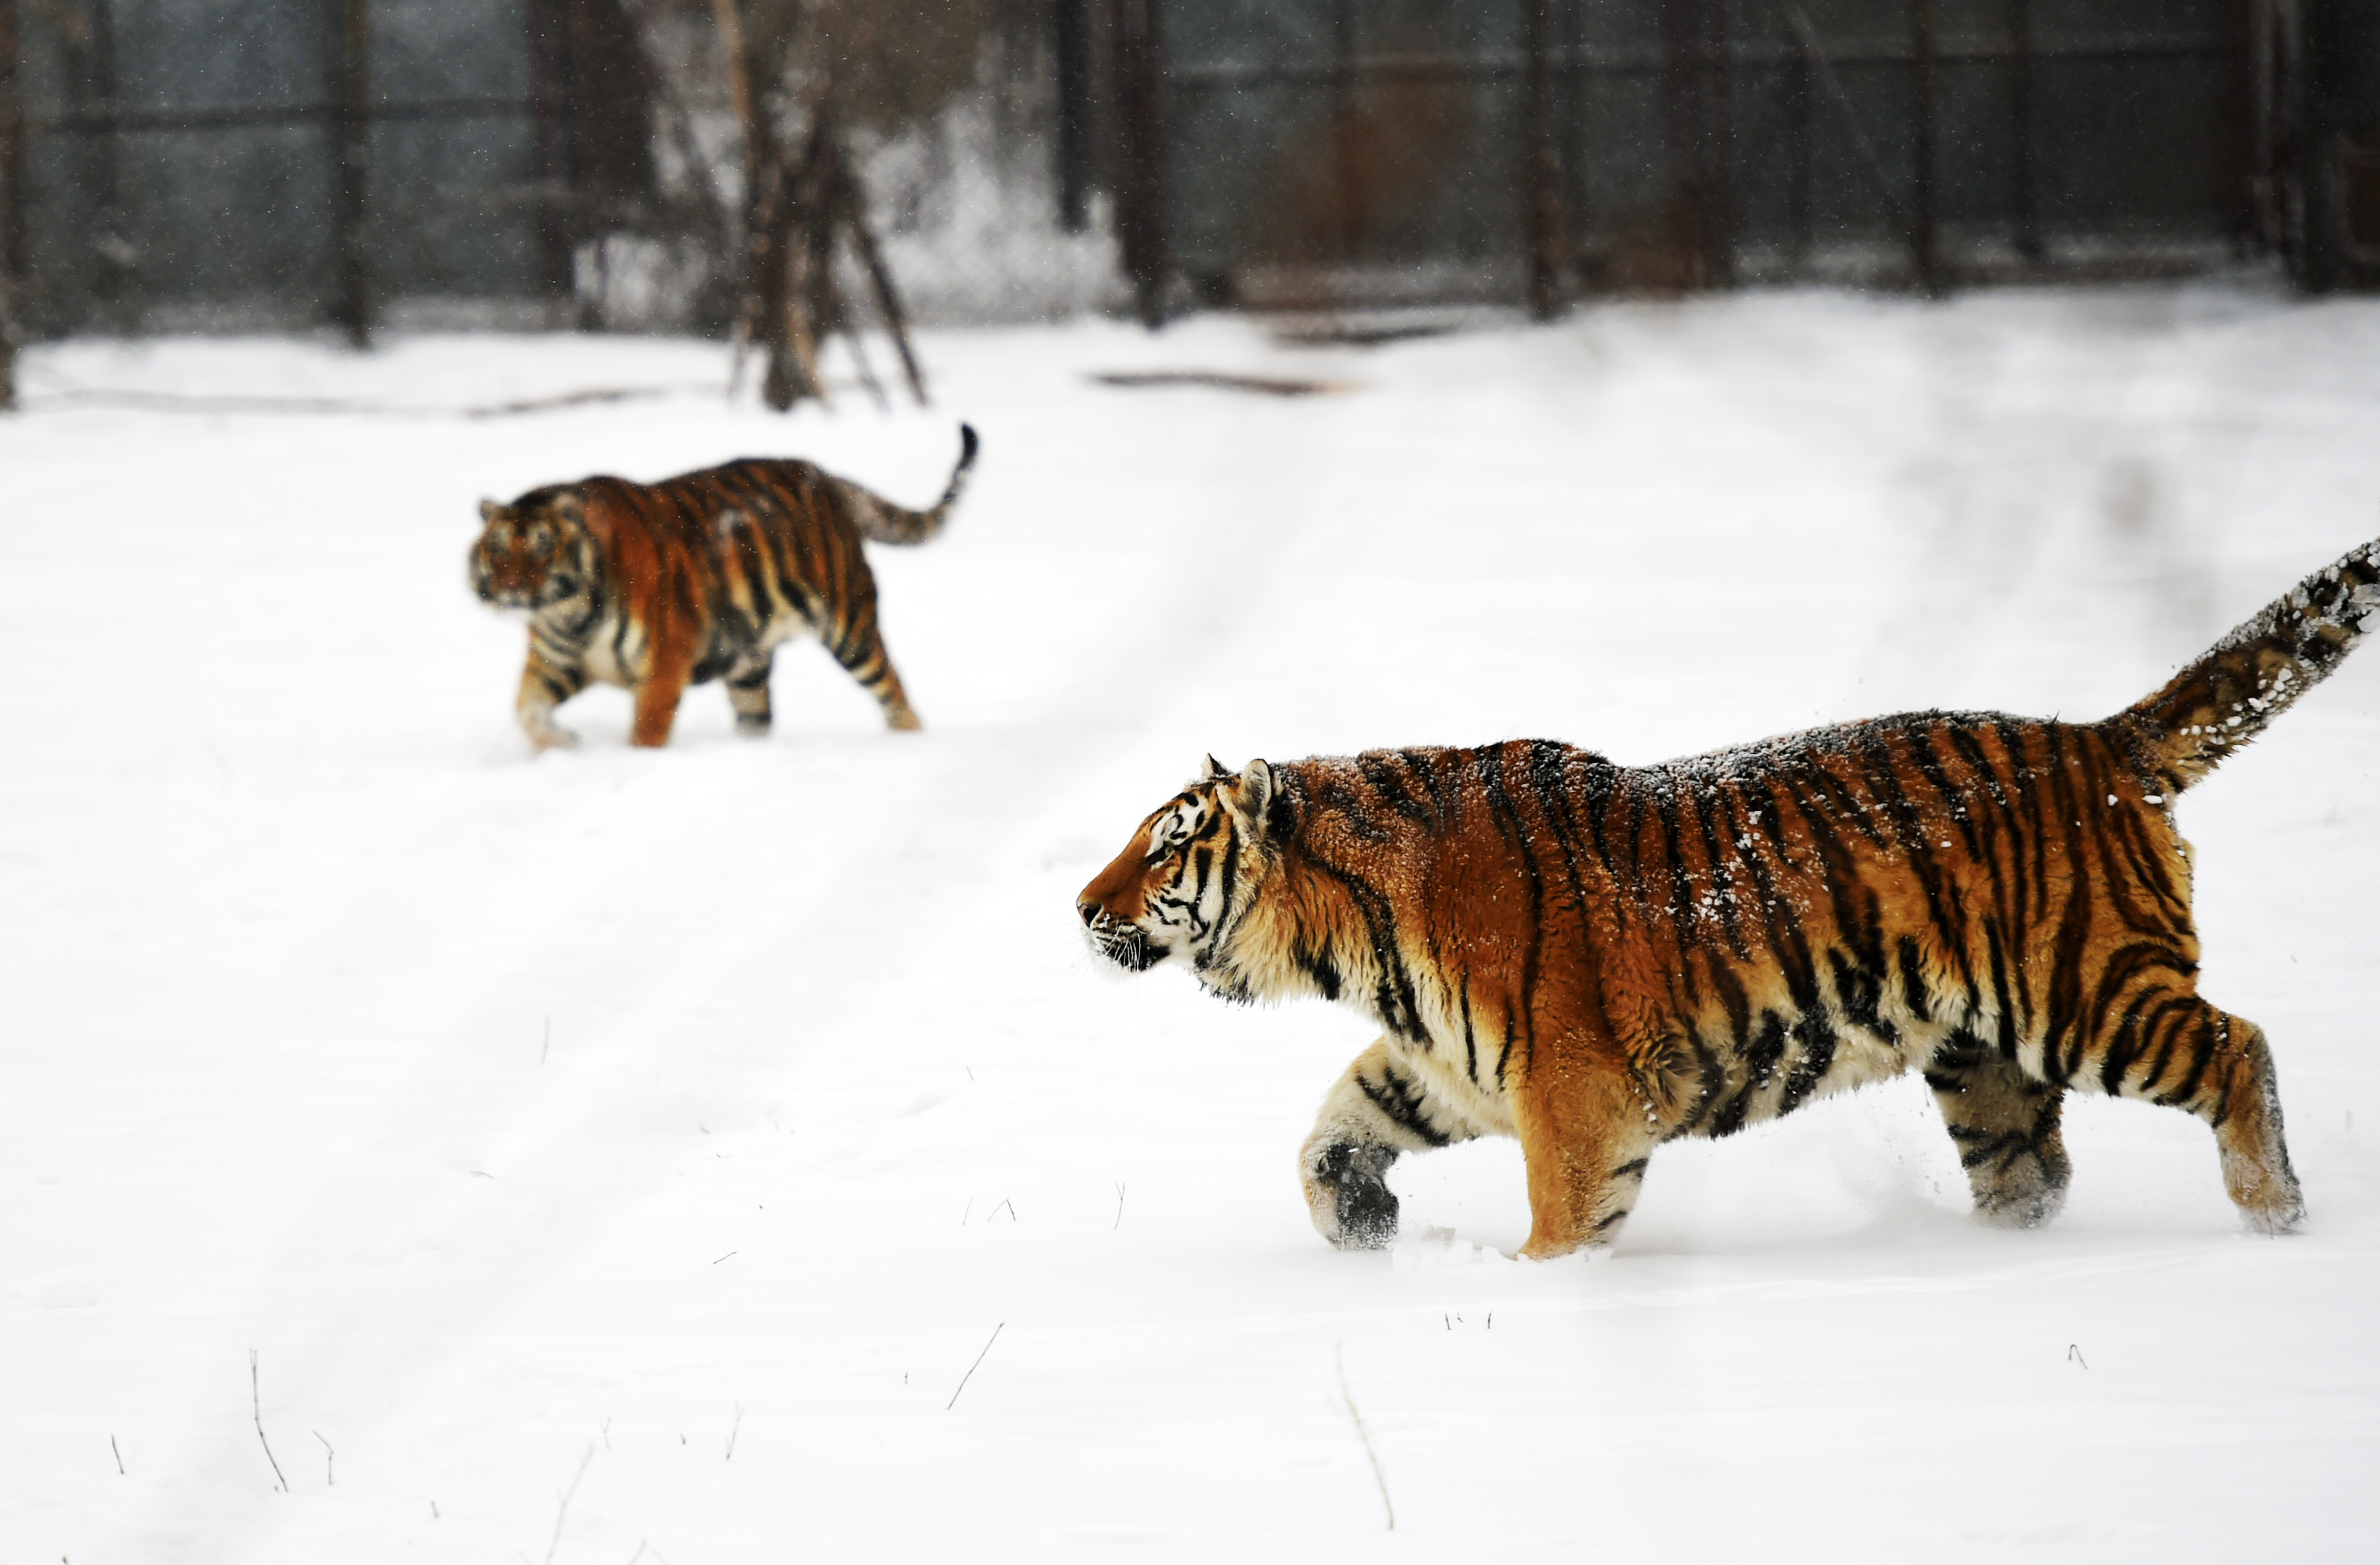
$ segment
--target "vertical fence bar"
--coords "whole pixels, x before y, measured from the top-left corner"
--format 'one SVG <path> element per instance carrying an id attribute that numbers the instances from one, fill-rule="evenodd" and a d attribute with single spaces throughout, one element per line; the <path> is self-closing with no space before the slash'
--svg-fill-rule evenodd
<path id="1" fill-rule="evenodd" d="M 1698 288 L 1708 282 L 1698 152 L 1700 140 L 1699 79 L 1696 60 L 1699 40 L 1699 8 L 1694 0 L 1661 0 L 1660 14 L 1663 51 L 1662 86 L 1669 188 L 1665 203 L 1663 247 L 1673 262 L 1675 285 Z"/>
<path id="2" fill-rule="evenodd" d="M 1342 263 L 1353 263 L 1360 242 L 1356 119 L 1357 49 L 1354 0 L 1333 0 L 1331 6 L 1332 57 L 1330 154 L 1332 161 L 1332 229 L 1338 253 L 1333 259 Z"/>
<path id="3" fill-rule="evenodd" d="M 551 300 L 566 300 L 574 291 L 573 257 L 568 230 L 557 197 L 571 185 L 574 161 L 570 138 L 567 0 L 530 0 L 526 8 L 532 125 L 533 177 L 541 195 L 536 211 L 540 291 Z M 689 177 L 700 178 L 701 169 L 689 170 Z"/>
<path id="4" fill-rule="evenodd" d="M 2244 255 L 2252 249 L 2257 227 L 2252 125 L 2255 97 L 2252 82 L 2252 0 L 2220 0 L 2223 49 L 2224 93 L 2215 198 L 2217 210 L 2225 212 L 2235 253 Z"/>
<path id="5" fill-rule="evenodd" d="M 13 409 L 17 402 L 15 362 L 18 336 L 15 313 L 15 295 L 23 260 L 22 137 L 19 71 L 19 41 L 17 0 L 0 0 L 0 410 Z"/>
<path id="6" fill-rule="evenodd" d="M 370 126 L 369 67 L 370 25 L 368 0 L 332 0 L 337 30 L 336 83 L 334 123 L 334 180 L 332 221 L 334 275 L 330 316 L 356 347 L 369 346 L 372 325 L 370 260 L 366 232 Z"/>
<path id="7" fill-rule="evenodd" d="M 1713 284 L 1731 287 L 1736 280 L 1735 240 L 1732 62 L 1726 0 L 1702 0 L 1701 55 L 1702 181 L 1706 198 L 1702 237 Z"/>
<path id="8" fill-rule="evenodd" d="M 2008 0 L 2008 25 L 2011 42 L 2008 75 L 2012 125 L 2015 212 L 2014 243 L 2020 254 L 2030 261 L 2038 262 L 2045 253 L 2040 224 L 2037 189 L 2038 171 L 2035 146 L 2035 66 L 2031 18 L 2031 0 Z"/>
<path id="9" fill-rule="evenodd" d="M 1797 48 L 1790 48 L 1785 62 L 1789 112 L 1790 165 L 1787 197 L 1792 263 L 1798 269 L 1807 263 L 1814 242 L 1811 203 L 1814 165 L 1811 70 L 1806 55 Z"/>
<path id="10" fill-rule="evenodd" d="M 1111 0 L 1113 6 L 1116 89 L 1123 164 L 1118 205 L 1119 239 L 1125 269 L 1134 283 L 1138 319 L 1152 330 L 1165 321 L 1163 291 L 1170 270 L 1164 206 L 1164 133 L 1160 92 L 1162 39 L 1159 0 Z"/>
<path id="11" fill-rule="evenodd" d="M 1529 260 L 1529 308 L 1535 319 L 1551 320 L 1561 305 L 1562 223 L 1560 194 L 1560 167 L 1553 130 L 1549 60 L 1548 0 L 1524 0 L 1526 63 L 1525 142 L 1524 181 Z"/>
<path id="12" fill-rule="evenodd" d="M 1090 21 L 1087 0 L 1053 0 L 1053 19 L 1056 85 L 1057 154 L 1061 220 L 1068 233 L 1080 233 L 1087 228 L 1089 182 L 1088 129 L 1091 91 Z"/>
<path id="13" fill-rule="evenodd" d="M 1914 183 L 1911 243 L 1919 286 L 1931 297 L 1942 293 L 1938 224 L 1938 176 L 1937 138 L 1938 91 L 1935 0 L 1911 0 L 1910 15 L 1912 55 L 1912 134 Z"/>

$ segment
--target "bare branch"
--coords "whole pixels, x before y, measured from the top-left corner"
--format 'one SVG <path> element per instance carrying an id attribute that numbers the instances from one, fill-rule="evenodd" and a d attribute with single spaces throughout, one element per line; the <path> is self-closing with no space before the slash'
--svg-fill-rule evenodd
<path id="1" fill-rule="evenodd" d="M 946 1412 L 953 1408 L 955 1403 L 976 1369 L 981 1364 L 1004 1327 L 1004 1321 L 999 1324 L 974 1363 L 959 1383 L 946 1407 Z"/>
<path id="2" fill-rule="evenodd" d="M 1393 1531 L 1395 1526 L 1393 1506 L 1386 1483 L 1384 1471 L 1364 1420 L 1352 1397 L 1344 1367 L 1343 1341 L 1338 1345 L 1336 1358 L 1342 1404 L 1354 1425 L 1373 1471 L 1382 1498 L 1387 1519 L 1387 1530 Z"/>
<path id="3" fill-rule="evenodd" d="M 251 1372 L 252 1410 L 256 1428 L 262 1447 L 275 1474 L 277 1487 L 283 1492 L 288 1492 L 288 1485 L 270 1448 L 261 1421 L 261 1390 L 257 1350 L 250 1350 Z"/>

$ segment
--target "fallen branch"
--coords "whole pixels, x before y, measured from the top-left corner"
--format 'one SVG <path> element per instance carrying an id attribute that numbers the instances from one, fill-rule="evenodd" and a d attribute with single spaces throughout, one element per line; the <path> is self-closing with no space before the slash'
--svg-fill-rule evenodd
<path id="1" fill-rule="evenodd" d="M 998 1325 L 977 1359 L 962 1378 L 946 1406 L 946 1411 L 952 1410 L 976 1369 L 981 1364 L 1004 1327 L 1004 1321 Z"/>
<path id="2" fill-rule="evenodd" d="M 256 1350 L 250 1350 L 251 1372 L 252 1410 L 255 1425 L 261 1445 L 275 1475 L 277 1486 L 281 1492 L 288 1493 L 288 1485 L 270 1448 L 261 1421 L 258 1353 Z"/>
<path id="3" fill-rule="evenodd" d="M 1341 393 L 1356 389 L 1356 383 L 1350 382 L 1241 374 L 1196 370 L 1094 372 L 1089 377 L 1094 382 L 1107 386 L 1134 389 L 1148 388 L 1200 387 L 1247 392 L 1288 397 Z"/>
<path id="4" fill-rule="evenodd" d="M 1387 1519 L 1387 1530 L 1393 1531 L 1395 1526 L 1393 1507 L 1386 1483 L 1384 1472 L 1364 1420 L 1352 1397 L 1343 1365 L 1343 1341 L 1337 1346 L 1336 1358 L 1342 1404 L 1355 1428 L 1371 1466 L 1382 1498 Z"/>
<path id="5" fill-rule="evenodd" d="M 595 1453 L 595 1445 L 591 1441 L 570 1484 L 560 1497 L 556 1523 L 546 1559 L 546 1565 L 551 1565 L 558 1547 L 563 1532 L 568 1508 L 577 1489 Z"/>
<path id="6" fill-rule="evenodd" d="M 326 1486 L 335 1486 L 334 1463 L 335 1451 L 325 1437 L 322 1436 L 319 1430 L 313 1430 L 314 1437 L 323 1444 L 326 1451 Z"/>

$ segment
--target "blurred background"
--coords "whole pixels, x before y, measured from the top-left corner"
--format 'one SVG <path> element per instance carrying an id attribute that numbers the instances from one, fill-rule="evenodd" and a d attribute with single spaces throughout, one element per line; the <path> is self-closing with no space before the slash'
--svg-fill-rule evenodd
<path id="1" fill-rule="evenodd" d="M 772 402 L 798 397 L 815 341 L 851 321 L 1001 322 L 1132 309 L 1152 323 L 1189 309 L 1525 303 L 1542 315 L 1593 292 L 1669 293 L 1789 279 L 1942 288 L 2001 280 L 2184 274 L 2262 259 L 2312 291 L 2380 283 L 2380 0 L 0 0 L 0 241 L 18 337 L 331 324 L 363 341 L 377 328 L 495 326 L 782 337 Z"/>

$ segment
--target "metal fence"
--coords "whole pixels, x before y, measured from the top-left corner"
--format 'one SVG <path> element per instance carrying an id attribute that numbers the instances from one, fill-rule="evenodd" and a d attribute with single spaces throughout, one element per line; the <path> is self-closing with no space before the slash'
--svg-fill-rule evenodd
<path id="1" fill-rule="evenodd" d="M 6 243 L 20 319 L 37 331 L 171 324 L 179 320 L 330 321 L 361 335 L 387 298 L 434 298 L 544 308 L 569 292 L 569 218 L 585 198 L 584 137 L 572 120 L 572 79 L 601 66 L 566 0 L 0 0 L 13 29 L 13 114 L 0 135 L 8 200 Z"/>
<path id="2" fill-rule="evenodd" d="M 1756 278 L 1954 281 L 2199 267 L 2260 246 L 2279 249 L 2316 284 L 2380 277 L 2360 236 L 2380 224 L 2366 148 L 2380 145 L 2380 6 L 2365 0 L 1111 0 L 1121 228 L 1145 292 L 1178 273 L 1201 297 L 1261 304 L 1462 297 L 1512 297 L 1609 286 L 1692 287 Z"/>

